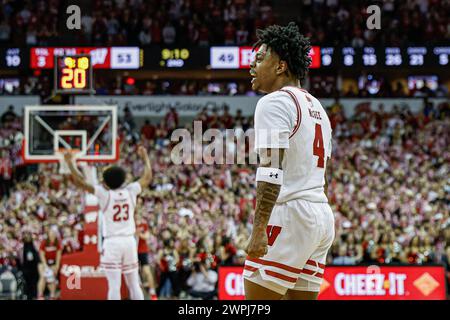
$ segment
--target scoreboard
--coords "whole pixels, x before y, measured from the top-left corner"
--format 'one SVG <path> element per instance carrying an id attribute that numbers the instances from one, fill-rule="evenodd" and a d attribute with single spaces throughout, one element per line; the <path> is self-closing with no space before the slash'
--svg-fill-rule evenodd
<path id="1" fill-rule="evenodd" d="M 226 47 L 211 47 L 210 52 L 210 64 L 212 69 L 245 69 L 250 68 L 250 65 L 254 58 L 256 54 L 256 50 L 251 47 L 224 46 Z"/>
<path id="2" fill-rule="evenodd" d="M 253 47 L 247 46 L 243 46 L 239 47 L 235 46 L 225 46 L 219 47 L 210 47 L 210 65 L 211 69 L 249 69 L 251 63 L 254 59 L 257 49 L 253 50 Z M 321 63 L 320 58 L 320 46 L 311 46 L 310 57 L 312 58 L 312 62 L 310 66 L 311 69 L 320 68 Z"/>
<path id="3" fill-rule="evenodd" d="M 89 94 L 94 93 L 93 86 L 93 82 L 91 56 L 88 54 L 81 54 L 77 55 L 65 55 L 55 56 L 54 71 L 55 74 L 54 79 L 55 83 L 54 90 L 56 94 L 88 93 Z"/>
<path id="4" fill-rule="evenodd" d="M 381 69 L 392 68 L 403 68 L 438 67 L 449 66 L 450 46 L 432 47 L 419 46 L 415 47 L 372 47 L 368 46 L 359 48 L 349 47 L 340 47 L 312 46 L 310 54 L 312 61 L 310 69 L 340 69 L 353 68 L 357 67 L 366 69 L 377 68 Z M 249 62 L 255 56 L 250 47 L 210 47 L 210 64 L 212 69 L 244 69 L 249 67 Z"/>
<path id="5" fill-rule="evenodd" d="M 0 47 L 0 70 L 23 70 L 30 69 L 37 70 L 54 69 L 55 56 L 90 54 L 90 66 L 94 69 L 125 70 L 198 70 L 221 69 L 248 69 L 256 53 L 251 46 L 214 46 L 210 47 L 188 46 L 152 46 L 142 48 L 136 47 L 34 47 L 30 48 L 10 47 Z M 450 46 L 436 46 L 416 45 L 418 46 L 398 47 L 365 46 L 361 47 L 339 46 L 312 46 L 310 53 L 312 60 L 311 69 L 328 70 L 336 69 L 351 70 L 365 69 L 369 71 L 397 69 L 419 70 L 421 68 L 433 68 L 440 69 L 450 66 Z"/>
<path id="6" fill-rule="evenodd" d="M 412 69 L 425 67 L 430 68 L 450 67 L 449 61 L 450 53 L 450 46 L 432 47 L 419 46 L 411 47 L 371 47 L 367 46 L 362 48 L 344 47 L 320 47 L 322 68 L 340 68 L 344 69 L 357 67 L 367 69 L 377 68 L 379 69 L 402 68 Z"/>
<path id="7" fill-rule="evenodd" d="M 90 54 L 91 64 L 94 69 L 120 69 L 124 70 L 139 69 L 143 64 L 143 57 L 142 50 L 137 47 L 34 47 L 30 49 L 30 69 L 52 69 L 54 66 L 55 56 L 85 54 Z"/>

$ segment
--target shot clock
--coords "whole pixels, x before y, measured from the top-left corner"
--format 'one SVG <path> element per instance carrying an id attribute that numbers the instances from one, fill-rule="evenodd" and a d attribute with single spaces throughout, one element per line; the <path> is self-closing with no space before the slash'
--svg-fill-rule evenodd
<path id="1" fill-rule="evenodd" d="M 54 66 L 55 70 L 55 94 L 68 94 L 75 93 L 79 94 L 84 93 L 90 94 L 94 92 L 93 88 L 92 69 L 91 58 L 89 54 L 80 54 L 76 55 L 59 55 L 55 56 L 55 62 Z"/>

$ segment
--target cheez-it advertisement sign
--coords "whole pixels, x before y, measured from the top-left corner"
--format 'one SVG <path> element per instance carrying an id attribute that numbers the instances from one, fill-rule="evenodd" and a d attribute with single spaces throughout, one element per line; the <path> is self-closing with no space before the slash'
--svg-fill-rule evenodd
<path id="1" fill-rule="evenodd" d="M 324 279 L 321 288 L 319 299 L 330 300 L 346 299 L 347 300 L 440 300 L 446 298 L 445 272 L 443 267 L 439 266 L 394 266 L 368 267 L 357 266 L 353 267 L 327 267 L 325 270 Z"/>
<path id="2" fill-rule="evenodd" d="M 245 292 L 244 290 L 243 271 L 243 267 L 219 267 L 219 291 L 218 296 L 219 300 L 240 300 L 244 299 Z"/>
<path id="3" fill-rule="evenodd" d="M 330 266 L 325 268 L 325 273 L 318 300 L 446 300 L 445 272 L 443 266 Z M 220 267 L 219 272 L 219 300 L 244 300 L 243 267 Z"/>

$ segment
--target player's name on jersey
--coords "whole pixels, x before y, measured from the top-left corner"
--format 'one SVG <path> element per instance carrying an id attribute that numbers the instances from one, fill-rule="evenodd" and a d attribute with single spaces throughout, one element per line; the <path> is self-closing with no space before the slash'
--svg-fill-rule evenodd
<path id="1" fill-rule="evenodd" d="M 320 111 L 315 110 L 311 110 L 309 107 L 308 109 L 310 117 L 320 120 L 322 119 L 321 116 Z"/>

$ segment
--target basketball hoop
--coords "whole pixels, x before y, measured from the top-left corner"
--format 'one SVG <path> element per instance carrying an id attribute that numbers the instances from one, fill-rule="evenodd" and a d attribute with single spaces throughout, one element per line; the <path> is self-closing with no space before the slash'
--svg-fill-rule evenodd
<path id="1" fill-rule="evenodd" d="M 59 150 L 80 149 L 76 157 L 77 162 L 83 161 L 90 162 L 116 162 L 119 157 L 119 144 L 117 124 L 117 106 L 81 105 L 42 106 L 25 106 L 24 113 L 24 136 L 22 149 L 24 161 L 28 163 L 51 162 L 60 163 L 60 171 L 67 172 L 67 166 L 63 161 L 63 154 Z"/>

